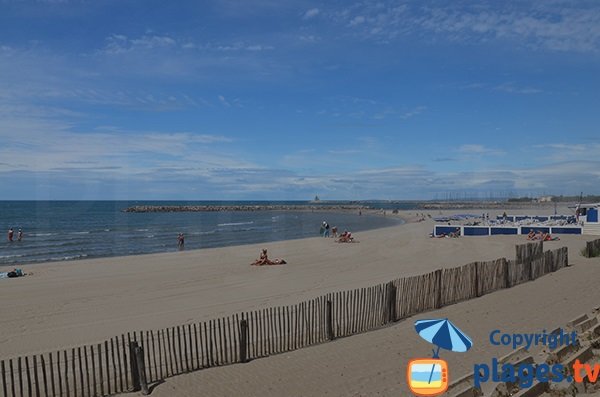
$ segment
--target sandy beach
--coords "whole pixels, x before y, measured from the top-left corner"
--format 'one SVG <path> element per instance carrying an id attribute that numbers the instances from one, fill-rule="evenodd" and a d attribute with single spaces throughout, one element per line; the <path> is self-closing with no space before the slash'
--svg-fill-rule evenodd
<path id="1" fill-rule="evenodd" d="M 336 244 L 333 240 L 319 237 L 273 243 L 158 254 L 52 263 L 23 267 L 32 276 L 1 281 L 1 295 L 10 305 L 0 320 L 0 357 L 6 358 L 95 342 L 129 331 L 154 329 L 204 320 L 247 310 L 294 303 L 330 292 L 368 286 L 404 276 L 425 273 L 435 269 L 465 264 L 472 261 L 514 257 L 514 245 L 526 242 L 525 236 L 503 236 L 438 239 L 427 238 L 434 221 L 414 223 L 414 211 L 400 213 L 409 222 L 403 225 L 359 233 L 357 244 Z M 545 243 L 545 250 L 568 246 L 571 267 L 532 282 L 418 316 L 384 329 L 241 365 L 211 369 L 169 379 L 153 392 L 158 396 L 193 395 L 192 390 L 202 390 L 204 395 L 219 396 L 252 395 L 270 396 L 291 395 L 303 396 L 406 395 L 404 372 L 407 358 L 429 355 L 429 348 L 414 332 L 413 319 L 446 316 L 459 324 L 476 342 L 471 352 L 462 356 L 446 356 L 454 374 L 465 375 L 474 364 L 508 353 L 507 349 L 492 349 L 486 339 L 490 329 L 525 330 L 551 329 L 600 305 L 600 289 L 596 288 L 600 275 L 599 259 L 585 259 L 578 253 L 590 236 L 560 236 L 561 240 Z M 249 265 L 263 247 L 268 248 L 271 256 L 285 258 L 289 263 L 283 266 L 255 267 Z M 491 217 L 499 211 L 489 211 Z"/>

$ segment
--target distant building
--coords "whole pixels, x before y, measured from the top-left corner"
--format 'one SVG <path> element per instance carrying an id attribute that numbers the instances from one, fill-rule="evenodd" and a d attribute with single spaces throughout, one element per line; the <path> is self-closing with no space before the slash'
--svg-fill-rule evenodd
<path id="1" fill-rule="evenodd" d="M 552 202 L 553 198 L 553 196 L 542 196 L 537 199 L 538 202 Z"/>

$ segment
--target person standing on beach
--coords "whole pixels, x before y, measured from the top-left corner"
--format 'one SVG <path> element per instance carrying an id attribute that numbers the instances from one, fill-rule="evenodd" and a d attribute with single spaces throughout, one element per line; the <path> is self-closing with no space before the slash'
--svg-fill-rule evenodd
<path id="1" fill-rule="evenodd" d="M 23 235 L 22 229 L 19 229 L 17 237 L 17 241 L 22 241 Z"/>
<path id="2" fill-rule="evenodd" d="M 178 246 L 179 250 L 183 250 L 184 248 L 184 239 L 185 241 L 184 235 L 183 233 L 179 233 L 178 238 Z"/>
<path id="3" fill-rule="evenodd" d="M 14 237 L 14 233 L 13 228 L 8 229 L 7 238 L 9 242 L 13 242 Z"/>
<path id="4" fill-rule="evenodd" d="M 324 220 L 320 227 L 320 231 L 319 232 L 320 236 L 324 236 L 325 229 L 325 225 L 326 223 Z"/>
<path id="5" fill-rule="evenodd" d="M 330 233 L 330 225 L 327 223 L 325 223 L 325 228 L 324 237 L 329 237 Z"/>

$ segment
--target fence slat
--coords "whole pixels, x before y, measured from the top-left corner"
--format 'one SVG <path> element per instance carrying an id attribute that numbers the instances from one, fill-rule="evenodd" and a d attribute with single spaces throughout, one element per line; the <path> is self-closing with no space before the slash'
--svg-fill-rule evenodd
<path id="1" fill-rule="evenodd" d="M 198 328 L 196 323 L 194 323 L 194 338 L 196 341 L 196 359 L 198 367 L 199 368 L 203 368 L 204 366 L 202 360 L 202 353 L 203 355 L 202 346 L 202 329 L 200 329 L 200 335 L 198 335 Z"/>
<path id="2" fill-rule="evenodd" d="M 27 356 L 26 355 L 25 360 L 26 377 L 27 385 L 27 392 L 28 397 L 32 397 L 32 390 L 31 377 L 29 365 L 29 357 Z"/>
<path id="3" fill-rule="evenodd" d="M 56 396 L 55 379 L 54 374 L 54 370 L 52 354 L 53 353 L 49 353 L 49 366 L 50 372 L 49 370 L 50 376 L 50 383 L 52 395 L 54 397 Z"/>
<path id="4" fill-rule="evenodd" d="M 90 381 L 89 362 L 88 357 L 88 353 L 87 346 L 84 346 L 84 355 L 85 365 L 86 381 L 86 385 L 87 395 L 90 396 L 93 394 L 91 392 Z"/>
<path id="5" fill-rule="evenodd" d="M 83 365 L 81 353 L 81 347 L 78 347 L 77 350 L 78 365 L 79 371 L 80 386 L 81 390 L 81 395 L 85 394 L 84 393 L 84 382 Z"/>
<path id="6" fill-rule="evenodd" d="M 40 397 L 39 379 L 37 365 L 37 356 L 33 354 L 33 363 L 32 361 L 34 379 L 35 391 L 35 395 L 36 397 Z"/>
<path id="7" fill-rule="evenodd" d="M 99 379 L 100 391 L 101 395 L 104 395 L 104 382 L 103 377 L 102 356 L 102 344 L 98 344 L 97 346 L 98 352 L 98 363 Z"/>
<path id="8" fill-rule="evenodd" d="M 95 361 L 94 346 L 90 344 L 90 355 L 91 363 L 92 383 L 92 395 L 95 396 L 97 392 L 98 388 L 97 387 L 96 368 Z"/>
<path id="9" fill-rule="evenodd" d="M 9 361 L 10 376 L 11 384 L 11 397 L 16 397 L 15 388 L 15 381 L 13 364 L 13 360 L 11 358 Z"/>
<path id="10" fill-rule="evenodd" d="M 6 377 L 5 361 L 3 359 L 1 362 L 1 371 L 2 381 L 3 397 L 8 397 Z"/>
<path id="11" fill-rule="evenodd" d="M 218 342 L 219 340 L 220 363 L 221 365 L 226 362 L 227 358 L 227 352 L 225 348 L 225 343 L 223 333 L 224 335 L 224 332 L 222 324 L 222 320 L 220 317 L 217 321 L 218 327 L 218 336 L 219 334 Z"/>

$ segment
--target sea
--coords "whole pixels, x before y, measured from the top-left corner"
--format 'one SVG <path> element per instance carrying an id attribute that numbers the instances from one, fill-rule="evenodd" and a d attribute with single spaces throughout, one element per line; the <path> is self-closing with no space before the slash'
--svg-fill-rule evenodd
<path id="1" fill-rule="evenodd" d="M 325 220 L 332 226 L 337 226 L 340 231 L 349 230 L 353 233 L 390 226 L 403 222 L 396 217 L 360 214 L 356 212 L 289 211 L 138 213 L 127 213 L 122 210 L 135 205 L 310 205 L 309 201 L 179 201 L 0 201 L 0 226 L 4 228 L 5 234 L 0 242 L 0 265 L 17 265 L 90 258 L 144 254 L 177 251 L 177 235 L 182 232 L 185 237 L 185 250 L 267 242 L 318 236 L 321 223 Z M 393 204 L 382 202 L 360 203 L 384 210 L 415 208 L 411 203 Z M 24 232 L 22 241 L 8 242 L 7 234 L 9 227 L 14 229 L 15 241 L 19 228 Z"/>

